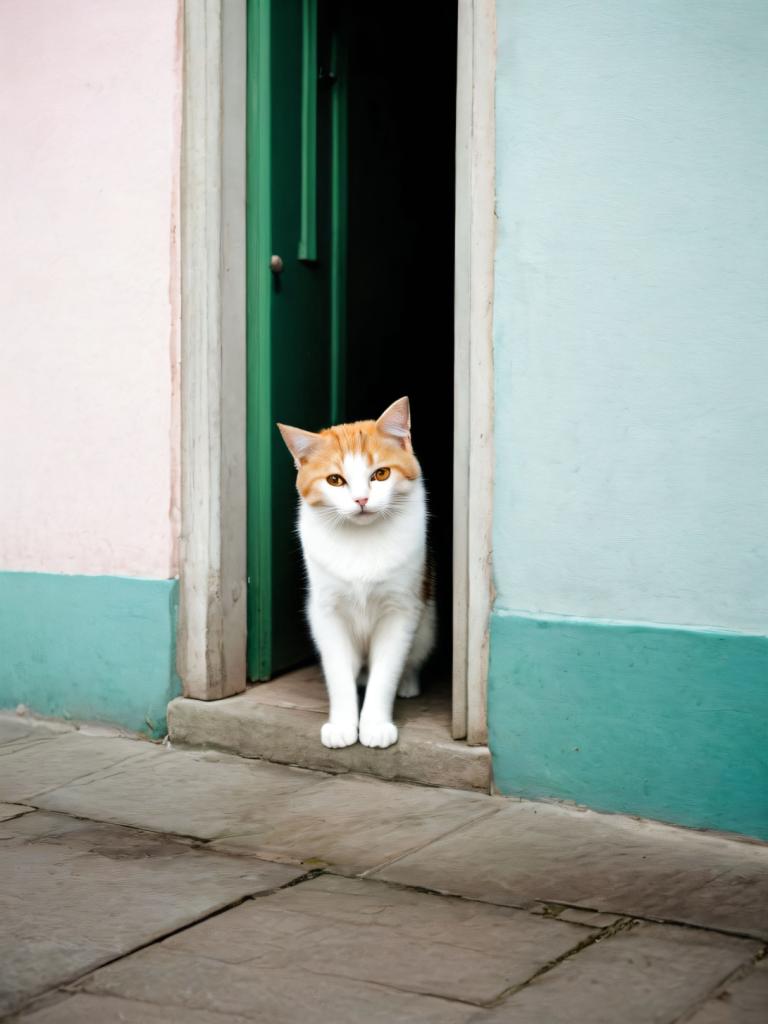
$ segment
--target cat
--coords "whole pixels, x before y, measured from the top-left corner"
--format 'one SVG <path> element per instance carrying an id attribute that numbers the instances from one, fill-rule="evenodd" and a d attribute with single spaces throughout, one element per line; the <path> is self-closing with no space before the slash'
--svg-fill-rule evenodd
<path id="1" fill-rule="evenodd" d="M 399 733 L 393 719 L 394 696 L 411 697 L 419 694 L 419 671 L 435 643 L 435 605 L 427 553 L 427 513 L 422 471 L 412 449 L 409 399 L 405 397 L 395 402 L 377 419 L 339 425 L 314 433 L 282 424 L 277 425 L 295 463 L 299 496 L 298 528 L 308 577 L 307 612 L 311 633 L 320 655 L 330 703 L 329 719 L 321 728 L 321 741 L 326 747 L 341 748 L 359 742 L 369 747 L 385 748 L 396 742 Z M 362 709 L 358 709 L 357 685 L 366 685 Z"/>

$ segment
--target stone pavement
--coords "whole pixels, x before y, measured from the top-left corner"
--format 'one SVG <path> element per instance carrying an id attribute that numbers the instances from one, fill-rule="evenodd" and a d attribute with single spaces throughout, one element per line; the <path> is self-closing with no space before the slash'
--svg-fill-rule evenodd
<path id="1" fill-rule="evenodd" d="M 247 1024 L 345 1024 L 353 1022 L 471 1024 L 646 1024 L 755 1024 L 768 1019 L 768 847 L 623 818 L 454 790 L 424 788 L 349 774 L 334 776 L 218 754 L 173 750 L 137 740 L 43 724 L 0 715 L 0 1017 L 37 1024 Z"/>

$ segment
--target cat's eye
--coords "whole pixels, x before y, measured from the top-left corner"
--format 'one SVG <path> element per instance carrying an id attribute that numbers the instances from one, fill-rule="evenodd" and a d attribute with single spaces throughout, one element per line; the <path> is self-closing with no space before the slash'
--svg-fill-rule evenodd
<path id="1" fill-rule="evenodd" d="M 389 467 L 383 467 L 378 469 L 372 474 L 371 479 L 378 481 L 383 481 L 389 478 L 391 471 Z"/>
<path id="2" fill-rule="evenodd" d="M 335 487 L 339 487 L 345 484 L 345 481 L 343 477 L 337 474 L 332 474 L 327 477 L 327 481 L 331 486 Z"/>

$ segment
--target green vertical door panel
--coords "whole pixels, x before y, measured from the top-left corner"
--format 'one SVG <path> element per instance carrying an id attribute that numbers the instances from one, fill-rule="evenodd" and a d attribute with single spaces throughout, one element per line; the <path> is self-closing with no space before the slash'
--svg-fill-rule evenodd
<path id="1" fill-rule="evenodd" d="M 301 108 L 301 224 L 299 244 L 299 256 L 301 260 L 313 261 L 317 259 L 317 117 L 318 71 L 317 61 L 318 51 L 318 0 L 302 0 L 302 85 Z"/>
<path id="2" fill-rule="evenodd" d="M 346 282 L 348 185 L 347 82 L 346 42 L 341 25 L 336 25 L 332 33 L 330 43 L 330 63 L 335 82 L 331 97 L 331 256 L 331 297 L 331 420 L 339 423 L 345 419 L 345 398 L 347 315 L 347 286 Z"/>
<path id="3" fill-rule="evenodd" d="M 248 36 L 248 386 L 249 678 L 263 680 L 312 656 L 312 649 L 304 618 L 305 584 L 296 526 L 295 468 L 274 423 L 281 422 L 316 430 L 328 425 L 331 411 L 330 203 L 321 201 L 330 188 L 330 92 L 317 86 L 318 13 L 316 0 L 250 0 Z M 284 261 L 281 274 L 269 270 L 273 254 Z"/>

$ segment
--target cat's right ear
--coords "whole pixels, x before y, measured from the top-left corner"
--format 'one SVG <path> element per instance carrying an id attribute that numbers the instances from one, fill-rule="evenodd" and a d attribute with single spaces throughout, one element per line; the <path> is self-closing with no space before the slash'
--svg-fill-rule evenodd
<path id="1" fill-rule="evenodd" d="M 392 403 L 378 419 L 375 424 L 380 431 L 394 439 L 405 451 L 412 451 L 411 440 L 411 424 L 409 398 L 405 396 Z"/>
<path id="2" fill-rule="evenodd" d="M 294 459 L 294 463 L 297 470 L 301 467 L 302 462 L 310 456 L 312 451 L 322 440 L 321 435 L 293 427 L 278 423 L 277 426 L 285 443 Z"/>

